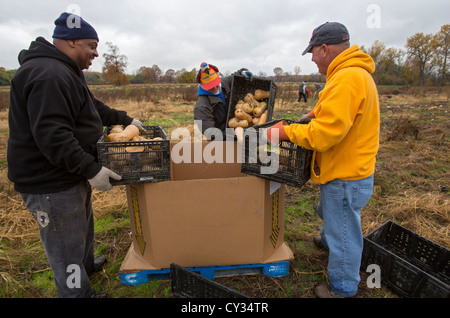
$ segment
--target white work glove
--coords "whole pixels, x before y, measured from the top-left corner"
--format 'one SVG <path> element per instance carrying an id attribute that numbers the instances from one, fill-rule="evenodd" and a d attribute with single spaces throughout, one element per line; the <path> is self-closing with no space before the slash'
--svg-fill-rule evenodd
<path id="1" fill-rule="evenodd" d="M 131 123 L 132 125 L 136 126 L 139 130 L 140 131 L 144 130 L 142 122 L 138 120 L 134 119 L 133 119 Z"/>
<path id="2" fill-rule="evenodd" d="M 96 188 L 98 190 L 104 191 L 112 189 L 112 186 L 110 182 L 109 178 L 112 178 L 116 180 L 120 180 L 123 178 L 122 177 L 109 169 L 105 167 L 102 167 L 100 171 L 92 178 L 88 180 L 92 187 Z"/>

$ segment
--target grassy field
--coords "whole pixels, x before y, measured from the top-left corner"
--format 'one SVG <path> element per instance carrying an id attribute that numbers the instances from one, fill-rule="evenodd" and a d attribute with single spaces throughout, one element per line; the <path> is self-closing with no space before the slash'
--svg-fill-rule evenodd
<path id="1" fill-rule="evenodd" d="M 388 220 L 392 220 L 433 241 L 448 248 L 450 244 L 449 231 L 450 225 L 448 192 L 440 192 L 440 185 L 450 186 L 449 161 L 448 151 L 450 144 L 449 89 L 425 89 L 380 87 L 381 115 L 381 136 L 379 153 L 377 158 L 374 193 L 369 203 L 362 213 L 362 227 L 365 235 Z M 6 146 L 8 137 L 7 108 L 7 90 L 0 91 L 0 298 L 55 297 L 56 291 L 39 237 L 37 227 L 7 178 Z M 310 181 L 300 189 L 287 186 L 285 220 L 285 239 L 294 253 L 289 275 L 281 278 L 275 278 L 259 275 L 218 278 L 218 282 L 252 297 L 306 298 L 313 297 L 313 288 L 318 281 L 326 277 L 327 253 L 315 248 L 311 240 L 320 230 L 321 222 L 315 211 L 319 196 L 319 186 Z M 109 258 L 105 269 L 91 278 L 94 289 L 103 291 L 115 298 L 166 298 L 171 296 L 170 281 L 152 281 L 148 284 L 128 287 L 120 282 L 119 269 L 131 243 L 130 224 L 124 187 L 118 186 L 107 192 L 94 191 L 93 198 L 96 238 L 96 255 Z M 133 117 L 138 118 L 149 125 L 161 125 L 169 135 L 175 128 L 182 127 L 192 128 L 195 99 L 195 86 L 162 86 L 149 91 L 142 87 L 113 89 L 107 88 L 92 88 L 93 94 L 114 108 L 125 110 Z M 273 118 L 298 118 L 314 107 L 315 101 L 310 99 L 307 103 L 297 102 L 296 84 L 280 84 Z M 362 278 L 357 298 L 375 298 L 398 297 L 384 287 L 367 289 L 365 272 L 361 272 Z"/>

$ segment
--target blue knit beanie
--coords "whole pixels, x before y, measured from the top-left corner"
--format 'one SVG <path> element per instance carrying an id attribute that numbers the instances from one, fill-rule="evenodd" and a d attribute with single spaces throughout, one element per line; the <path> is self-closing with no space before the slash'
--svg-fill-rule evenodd
<path id="1" fill-rule="evenodd" d="M 64 40 L 85 39 L 95 39 L 99 41 L 97 33 L 93 27 L 79 16 L 77 15 L 64 12 L 55 21 L 55 27 L 53 35 L 53 38 L 66 39 Z"/>

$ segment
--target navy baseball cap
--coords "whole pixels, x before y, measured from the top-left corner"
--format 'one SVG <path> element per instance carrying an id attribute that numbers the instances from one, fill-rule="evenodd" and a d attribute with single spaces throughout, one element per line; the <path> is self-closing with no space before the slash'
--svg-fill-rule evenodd
<path id="1" fill-rule="evenodd" d="M 303 52 L 302 56 L 311 51 L 312 47 L 324 44 L 337 44 L 346 41 L 350 39 L 349 33 L 347 29 L 343 24 L 336 22 L 327 22 L 314 29 L 313 33 L 308 46 Z"/>

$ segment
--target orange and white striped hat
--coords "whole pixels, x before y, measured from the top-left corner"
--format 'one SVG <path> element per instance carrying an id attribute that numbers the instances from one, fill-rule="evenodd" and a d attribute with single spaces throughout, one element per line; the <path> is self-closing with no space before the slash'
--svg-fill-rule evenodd
<path id="1" fill-rule="evenodd" d="M 200 83 L 205 90 L 209 90 L 220 84 L 221 80 L 218 74 L 219 71 L 218 68 L 213 65 L 212 65 L 205 62 L 201 63 L 200 69 L 197 75 L 197 82 Z"/>

